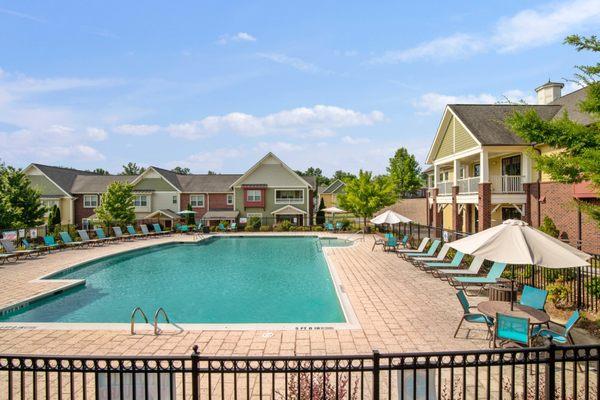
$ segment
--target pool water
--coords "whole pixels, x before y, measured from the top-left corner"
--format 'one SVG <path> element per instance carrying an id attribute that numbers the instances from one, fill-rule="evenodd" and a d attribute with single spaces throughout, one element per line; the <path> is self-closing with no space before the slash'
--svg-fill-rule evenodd
<path id="1" fill-rule="evenodd" d="M 129 322 L 132 310 L 137 306 L 141 306 L 150 319 L 159 307 L 163 307 L 173 323 L 335 323 L 346 322 L 325 258 L 315 237 L 219 237 L 193 244 L 173 244 L 156 246 L 108 257 L 53 276 L 57 279 L 86 279 L 86 285 L 34 302 L 19 310 L 0 316 L 0 321 L 27 322 Z"/>

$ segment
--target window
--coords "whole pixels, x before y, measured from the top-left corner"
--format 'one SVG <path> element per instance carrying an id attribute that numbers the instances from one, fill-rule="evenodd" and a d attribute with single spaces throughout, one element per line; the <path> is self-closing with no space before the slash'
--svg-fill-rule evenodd
<path id="1" fill-rule="evenodd" d="M 439 174 L 439 181 L 441 182 L 445 182 L 449 180 L 449 171 L 444 171 Z"/>
<path id="2" fill-rule="evenodd" d="M 193 207 L 204 207 L 205 197 L 203 194 L 201 195 L 191 195 L 190 198 L 190 205 Z"/>
<path id="3" fill-rule="evenodd" d="M 478 163 L 473 165 L 473 177 L 479 177 L 480 175 L 480 164 Z"/>
<path id="4" fill-rule="evenodd" d="M 177 197 L 176 195 L 172 197 L 172 202 L 173 204 L 177 204 Z"/>
<path id="5" fill-rule="evenodd" d="M 227 194 L 227 200 L 226 198 L 227 204 L 228 205 L 233 205 L 233 194 Z"/>
<path id="6" fill-rule="evenodd" d="M 508 176 L 521 176 L 521 156 L 519 155 L 518 155 L 502 159 L 502 174 Z"/>
<path id="7" fill-rule="evenodd" d="M 293 190 L 279 190 L 275 189 L 275 203 L 292 204 L 302 204 L 304 201 L 304 191 L 300 189 L 300 190 L 295 189 Z"/>
<path id="8" fill-rule="evenodd" d="M 246 199 L 248 202 L 260 202 L 262 199 L 262 194 L 260 190 L 248 190 L 246 196 L 247 196 Z"/>
<path id="9" fill-rule="evenodd" d="M 135 196 L 134 205 L 136 207 L 146 207 L 148 204 L 148 200 L 146 195 L 137 195 Z"/>
<path id="10" fill-rule="evenodd" d="M 86 208 L 94 208 L 98 206 L 98 196 L 96 195 L 84 195 L 83 198 L 83 207 Z"/>

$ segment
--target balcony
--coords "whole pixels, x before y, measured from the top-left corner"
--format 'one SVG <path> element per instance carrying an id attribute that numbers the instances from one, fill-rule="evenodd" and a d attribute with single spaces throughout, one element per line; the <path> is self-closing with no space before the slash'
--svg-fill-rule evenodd
<path id="1" fill-rule="evenodd" d="M 472 178 L 459 179 L 458 182 L 459 189 L 459 193 L 464 194 L 474 193 L 478 193 L 478 190 L 480 181 L 480 177 L 470 177 Z"/>
<path id="2" fill-rule="evenodd" d="M 452 193 L 452 182 L 450 181 L 445 181 L 443 182 L 438 182 L 437 185 L 438 191 L 438 195 L 451 195 Z"/>
<path id="3" fill-rule="evenodd" d="M 490 176 L 491 185 L 492 193 L 523 193 L 523 183 L 524 177 L 517 175 L 504 175 L 500 176 Z"/>

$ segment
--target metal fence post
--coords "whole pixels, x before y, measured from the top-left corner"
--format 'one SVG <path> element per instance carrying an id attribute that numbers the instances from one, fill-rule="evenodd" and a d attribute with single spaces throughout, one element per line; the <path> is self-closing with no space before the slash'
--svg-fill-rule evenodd
<path id="1" fill-rule="evenodd" d="M 576 302 L 577 306 L 577 309 L 581 309 L 583 304 L 582 293 L 582 267 L 578 267 L 577 270 L 577 298 Z"/>
<path id="2" fill-rule="evenodd" d="M 373 397 L 372 395 L 373 400 L 379 400 L 380 396 L 380 352 L 376 348 L 373 352 Z"/>
<path id="3" fill-rule="evenodd" d="M 556 352 L 556 345 L 551 341 L 547 348 L 549 353 L 546 368 L 546 387 L 545 400 L 554 400 L 555 396 L 556 386 L 555 376 Z"/>
<path id="4" fill-rule="evenodd" d="M 199 378 L 198 367 L 199 358 L 198 345 L 193 345 L 193 352 L 191 356 L 192 364 L 192 400 L 199 400 L 199 391 L 198 382 Z"/>

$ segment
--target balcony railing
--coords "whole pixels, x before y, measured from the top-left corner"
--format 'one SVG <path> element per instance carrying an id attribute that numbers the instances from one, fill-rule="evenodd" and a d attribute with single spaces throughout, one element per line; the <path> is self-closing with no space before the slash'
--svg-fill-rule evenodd
<path id="1" fill-rule="evenodd" d="M 438 191 L 438 195 L 451 195 L 452 193 L 452 182 L 450 181 L 446 181 L 444 182 L 438 182 L 437 185 Z"/>
<path id="2" fill-rule="evenodd" d="M 503 175 L 501 176 L 492 176 L 490 177 L 492 189 L 493 193 L 523 193 L 523 177 L 516 175 Z"/>
<path id="3" fill-rule="evenodd" d="M 458 182 L 459 189 L 459 193 L 463 194 L 472 193 L 477 193 L 478 191 L 480 181 L 480 177 L 470 177 L 472 178 L 459 179 Z"/>

